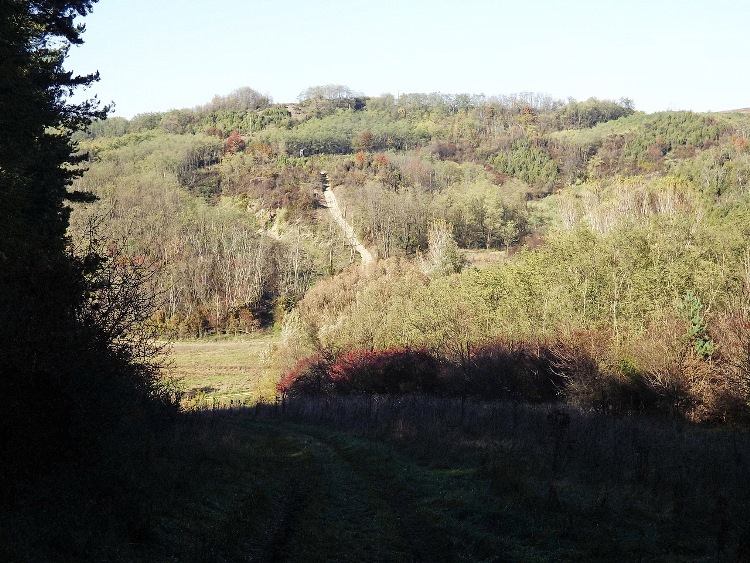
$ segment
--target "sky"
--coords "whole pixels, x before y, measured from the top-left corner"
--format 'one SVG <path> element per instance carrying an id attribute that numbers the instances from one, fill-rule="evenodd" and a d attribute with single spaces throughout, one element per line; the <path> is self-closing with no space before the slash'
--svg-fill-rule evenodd
<path id="1" fill-rule="evenodd" d="M 274 102 L 294 102 L 306 87 L 339 83 L 366 95 L 443 92 L 494 95 L 535 92 L 561 99 L 632 99 L 637 110 L 652 112 L 667 110 L 719 111 L 750 107 L 750 43 L 746 29 L 750 19 L 750 3 L 745 0 L 457 0 L 307 0 L 99 0 L 92 13 L 79 21 L 85 24 L 84 44 L 72 48 L 65 66 L 79 75 L 99 70 L 102 79 L 84 95 L 115 103 L 115 116 L 130 118 L 137 114 L 200 106 L 245 85 L 271 97 Z"/>

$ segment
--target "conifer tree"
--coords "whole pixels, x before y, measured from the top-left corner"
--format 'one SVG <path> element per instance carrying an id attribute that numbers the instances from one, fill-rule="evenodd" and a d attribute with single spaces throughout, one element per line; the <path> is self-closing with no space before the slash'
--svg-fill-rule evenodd
<path id="1" fill-rule="evenodd" d="M 107 440 L 107 425 L 122 419 L 124 410 L 133 409 L 152 388 L 154 373 L 145 373 L 132 361 L 137 354 L 123 337 L 128 325 L 106 326 L 113 319 L 143 319 L 143 314 L 131 315 L 144 301 L 121 289 L 135 289 L 131 278 L 112 274 L 113 260 L 92 246 L 90 251 L 77 255 L 71 251 L 66 232 L 69 222 L 68 201 L 91 201 L 94 196 L 69 190 L 73 179 L 81 173 L 71 136 L 96 118 L 104 118 L 109 110 L 94 100 L 74 104 L 70 99 L 75 90 L 98 81 L 98 74 L 76 76 L 62 66 L 70 47 L 81 43 L 82 26 L 74 18 L 88 14 L 96 0 L 0 0 L 0 213 L 0 393 L 4 403 L 0 426 L 0 441 L 3 445 L 0 464 L 5 469 L 44 464 L 44 459 L 58 459 L 62 452 L 90 451 Z M 102 306 L 101 297 L 107 295 L 108 302 Z"/>

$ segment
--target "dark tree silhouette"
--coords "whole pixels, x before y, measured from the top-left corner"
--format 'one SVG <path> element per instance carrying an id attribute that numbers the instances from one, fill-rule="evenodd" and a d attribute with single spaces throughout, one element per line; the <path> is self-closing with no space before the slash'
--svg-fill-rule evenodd
<path id="1" fill-rule="evenodd" d="M 113 436 L 109 433 L 130 415 L 152 403 L 147 398 L 160 394 L 153 369 L 136 346 L 123 346 L 122 334 L 113 340 L 102 315 L 94 312 L 100 307 L 131 309 L 145 305 L 131 294 L 118 293 L 105 285 L 126 280 L 132 290 L 138 285 L 137 276 L 112 276 L 113 269 L 123 268 L 94 241 L 76 255 L 66 234 L 69 222 L 69 201 L 93 201 L 93 195 L 69 190 L 73 179 L 81 173 L 71 135 L 97 118 L 104 118 L 110 108 L 101 108 L 96 99 L 74 104 L 69 99 L 75 90 L 98 81 L 98 74 L 76 76 L 62 66 L 71 45 L 81 44 L 82 25 L 75 24 L 74 17 L 87 15 L 96 0 L 0 0 L 0 208 L 0 392 L 3 398 L 3 415 L 0 419 L 0 441 L 3 445 L 0 466 L 7 471 L 44 466 L 49 461 L 93 451 Z M 136 316 L 126 328 L 137 331 Z"/>

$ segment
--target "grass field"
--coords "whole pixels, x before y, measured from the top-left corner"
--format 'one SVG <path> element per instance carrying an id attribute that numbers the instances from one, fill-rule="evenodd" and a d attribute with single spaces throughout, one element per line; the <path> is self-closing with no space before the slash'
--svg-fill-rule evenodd
<path id="1" fill-rule="evenodd" d="M 304 397 L 258 403 L 259 398 L 273 399 L 278 372 L 273 359 L 278 337 L 266 334 L 251 337 L 178 342 L 171 348 L 172 375 L 182 378 L 186 409 L 147 438 L 129 443 L 128 455 L 100 457 L 86 474 L 74 463 L 42 480 L 5 484 L 11 493 L 0 507 L 0 561 L 506 561 L 534 562 L 541 561 L 750 561 L 750 480 L 750 433 L 744 428 L 696 426 L 678 419 L 607 415 L 551 405 L 468 401 L 419 395 Z"/>
<path id="2" fill-rule="evenodd" d="M 278 340 L 278 336 L 271 334 L 232 338 L 179 341 L 172 344 L 168 360 L 171 365 L 168 374 L 178 378 L 184 393 L 183 406 L 188 407 L 225 406 L 231 404 L 254 404 L 262 399 L 273 400 L 278 379 L 278 372 L 273 359 L 273 349 Z"/>
<path id="3" fill-rule="evenodd" d="M 503 251 L 493 250 L 468 250 L 462 250 L 464 256 L 468 264 L 480 269 L 493 267 L 507 259 L 507 253 Z"/>
<path id="4" fill-rule="evenodd" d="M 0 560 L 17 561 L 405 561 L 691 561 L 747 561 L 750 554 L 748 465 L 750 438 L 745 430 L 703 428 L 664 419 L 620 418 L 570 411 L 565 419 L 553 408 L 502 403 L 461 405 L 460 401 L 416 397 L 334 397 L 228 410 L 195 410 L 185 413 L 150 444 L 146 455 L 132 457 L 132 466 L 101 469 L 98 480 L 83 479 L 76 473 L 13 497 L 5 510 L 0 504 Z"/>

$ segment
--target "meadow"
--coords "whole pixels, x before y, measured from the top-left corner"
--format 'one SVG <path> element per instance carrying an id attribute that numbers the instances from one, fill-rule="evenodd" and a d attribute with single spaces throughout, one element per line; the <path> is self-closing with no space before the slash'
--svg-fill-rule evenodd
<path id="1" fill-rule="evenodd" d="M 0 512 L 0 558 L 11 561 L 485 561 L 744 561 L 750 547 L 750 487 L 746 478 L 750 459 L 750 436 L 743 429 L 699 427 L 681 420 L 612 416 L 553 406 L 533 406 L 510 402 L 480 403 L 416 395 L 399 397 L 363 396 L 288 399 L 275 403 L 189 410 L 119 466 L 100 464 L 95 481 L 71 472 L 57 477 L 52 498 L 44 486 L 14 494 Z"/>
<path id="2" fill-rule="evenodd" d="M 254 404 L 260 401 L 274 401 L 275 387 L 278 380 L 278 370 L 274 363 L 273 350 L 280 338 L 270 333 L 261 333 L 242 337 L 223 337 L 194 340 L 182 340 L 171 343 L 168 348 L 166 375 L 176 378 L 182 391 L 182 403 L 185 408 L 200 408 L 208 406 L 230 406 L 242 404 Z"/>
<path id="3" fill-rule="evenodd" d="M 746 478 L 750 461 L 750 436 L 746 429 L 692 424 L 681 418 L 605 414 L 558 403 L 531 405 L 516 401 L 478 401 L 420 395 L 342 395 L 266 398 L 273 388 L 275 335 L 179 342 L 172 347 L 173 372 L 184 377 L 186 409 L 167 439 L 158 439 L 152 475 L 144 484 L 150 508 L 136 526 L 135 541 L 119 546 L 121 559 L 167 560 L 174 556 L 197 560 L 314 561 L 578 561 L 582 560 L 741 561 L 750 547 L 750 531 L 744 516 L 750 512 L 750 487 Z M 151 488 L 164 492 L 158 500 L 147 493 Z"/>

